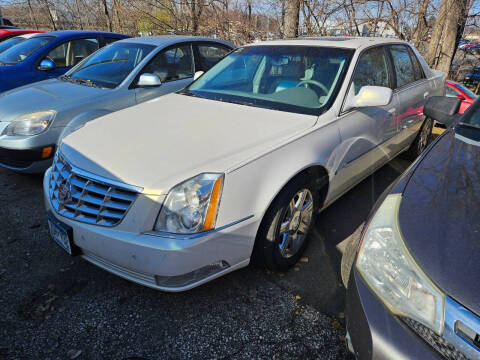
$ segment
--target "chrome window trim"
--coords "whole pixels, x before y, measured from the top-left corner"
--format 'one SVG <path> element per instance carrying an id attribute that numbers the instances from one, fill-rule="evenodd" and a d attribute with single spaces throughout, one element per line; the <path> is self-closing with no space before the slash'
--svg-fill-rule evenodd
<path id="1" fill-rule="evenodd" d="M 220 227 L 207 231 L 198 233 L 190 234 L 180 234 L 164 232 L 156 231 L 152 230 L 152 231 L 145 232 L 142 234 L 165 238 L 177 240 L 188 240 L 200 238 L 225 229 L 238 224 L 254 217 L 254 215 L 250 215 L 241 219 Z"/>
<path id="2" fill-rule="evenodd" d="M 477 334 L 480 334 L 480 317 L 474 314 L 463 306 L 447 296 L 445 304 L 445 320 L 443 337 L 450 343 L 471 359 L 480 359 L 480 348 L 477 347 L 468 342 L 465 338 L 460 335 L 457 330 L 457 322 L 461 322 Z"/>

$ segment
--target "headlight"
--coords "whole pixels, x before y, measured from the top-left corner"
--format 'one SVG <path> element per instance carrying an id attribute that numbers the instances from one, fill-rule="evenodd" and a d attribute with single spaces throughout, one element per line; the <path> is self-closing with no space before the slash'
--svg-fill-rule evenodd
<path id="1" fill-rule="evenodd" d="M 359 252 L 356 267 L 366 282 L 391 312 L 397 315 L 413 319 L 427 326 L 439 334 L 443 332 L 445 296 L 422 271 L 409 252 L 402 238 L 398 223 L 398 212 L 402 197 L 398 193 L 387 197 L 372 219 L 364 235 L 363 241 Z"/>
<path id="2" fill-rule="evenodd" d="M 222 190 L 223 182 L 223 174 L 201 174 L 176 186 L 170 191 L 163 205 L 153 230 L 165 232 L 183 234 L 191 234 L 210 230 L 214 228 Z"/>
<path id="3" fill-rule="evenodd" d="M 46 130 L 56 115 L 56 111 L 42 111 L 21 115 L 9 124 L 6 128 L 4 132 L 5 135 L 14 136 L 27 136 L 36 135 L 41 133 Z"/>

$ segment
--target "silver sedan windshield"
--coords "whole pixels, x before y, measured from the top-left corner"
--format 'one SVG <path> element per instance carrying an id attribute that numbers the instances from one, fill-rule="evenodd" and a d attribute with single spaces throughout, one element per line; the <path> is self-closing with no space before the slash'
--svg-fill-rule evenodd
<path id="1" fill-rule="evenodd" d="M 253 46 L 239 49 L 224 59 L 188 88 L 187 94 L 248 105 L 271 108 L 288 111 L 316 114 L 326 107 L 335 96 L 338 86 L 342 82 L 353 51 L 344 49 L 303 46 Z"/>

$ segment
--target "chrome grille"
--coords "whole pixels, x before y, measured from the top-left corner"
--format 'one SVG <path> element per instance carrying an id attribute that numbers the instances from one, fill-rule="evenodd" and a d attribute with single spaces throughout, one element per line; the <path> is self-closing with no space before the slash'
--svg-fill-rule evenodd
<path id="1" fill-rule="evenodd" d="M 61 154 L 57 154 L 52 165 L 49 186 L 51 203 L 57 213 L 68 218 L 87 223 L 105 226 L 115 226 L 121 221 L 137 196 L 137 192 L 130 190 L 125 187 L 114 185 L 85 176 L 84 172 L 77 171 L 63 158 Z"/>

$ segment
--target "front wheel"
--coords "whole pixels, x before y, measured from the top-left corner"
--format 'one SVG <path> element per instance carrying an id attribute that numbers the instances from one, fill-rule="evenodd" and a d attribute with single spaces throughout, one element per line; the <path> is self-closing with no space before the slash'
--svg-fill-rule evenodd
<path id="1" fill-rule="evenodd" d="M 423 152 L 428 146 L 430 142 L 432 136 L 433 124 L 433 119 L 427 117 L 424 122 L 417 136 L 406 153 L 407 157 L 413 160 L 423 153 Z"/>
<path id="2" fill-rule="evenodd" d="M 294 265 L 300 258 L 306 247 L 311 230 L 314 225 L 317 212 L 319 205 L 319 196 L 313 184 L 313 180 L 305 176 L 294 180 L 286 186 L 273 202 L 267 211 L 258 232 L 252 257 L 255 264 L 262 265 L 271 270 L 276 271 L 283 271 Z"/>

